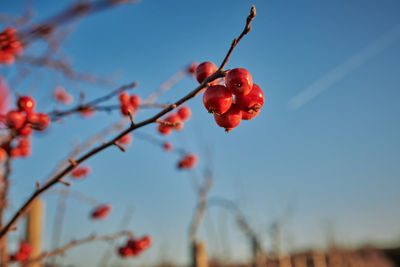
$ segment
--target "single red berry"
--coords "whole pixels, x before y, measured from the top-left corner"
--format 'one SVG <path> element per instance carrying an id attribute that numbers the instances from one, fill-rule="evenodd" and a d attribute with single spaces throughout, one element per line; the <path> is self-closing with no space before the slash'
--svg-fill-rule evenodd
<path id="1" fill-rule="evenodd" d="M 19 129 L 24 125 L 26 117 L 25 116 L 21 111 L 12 110 L 7 113 L 5 118 L 6 120 L 6 125 L 10 128 L 18 130 Z"/>
<path id="2" fill-rule="evenodd" d="M 242 111 L 242 120 L 250 120 L 256 117 L 260 112 L 260 110 L 254 111 L 246 112 L 242 110 L 241 113 Z"/>
<path id="3" fill-rule="evenodd" d="M 151 246 L 152 241 L 150 237 L 149 236 L 145 236 L 141 238 L 142 239 L 137 240 L 136 247 L 140 250 L 144 250 Z"/>
<path id="4" fill-rule="evenodd" d="M 264 95 L 262 90 L 257 84 L 253 84 L 253 87 L 249 94 L 245 95 L 240 95 L 236 96 L 235 101 L 236 105 L 237 104 L 238 108 L 246 112 L 250 112 L 257 111 L 264 105 Z"/>
<path id="5" fill-rule="evenodd" d="M 193 154 L 190 154 L 183 156 L 179 162 L 178 163 L 178 168 L 181 169 L 193 169 L 196 165 L 198 161 L 198 159 L 197 155 Z"/>
<path id="6" fill-rule="evenodd" d="M 177 112 L 178 116 L 184 121 L 186 121 L 191 117 L 191 113 L 192 113 L 189 107 L 184 106 L 180 108 L 179 108 Z"/>
<path id="7" fill-rule="evenodd" d="M 129 103 L 127 104 L 123 104 L 120 106 L 120 110 L 122 115 L 127 116 L 129 115 L 129 111 L 132 115 L 135 113 L 135 108 Z"/>
<path id="8" fill-rule="evenodd" d="M 102 205 L 97 207 L 96 207 L 91 214 L 92 219 L 104 219 L 108 216 L 112 209 L 113 208 L 109 205 Z"/>
<path id="9" fill-rule="evenodd" d="M 140 106 L 141 102 L 141 100 L 140 96 L 136 95 L 132 95 L 130 98 L 130 104 L 136 109 Z"/>
<path id="10" fill-rule="evenodd" d="M 85 177 L 90 174 L 91 170 L 90 166 L 79 166 L 73 170 L 71 174 L 73 179 L 81 179 Z"/>
<path id="11" fill-rule="evenodd" d="M 37 117 L 34 116 L 29 118 L 31 120 L 35 121 L 36 122 L 32 122 L 32 128 L 34 128 L 36 130 L 42 131 L 44 130 L 49 126 L 51 121 L 49 116 L 45 113 L 37 113 L 36 115 Z"/>
<path id="12" fill-rule="evenodd" d="M 168 126 L 166 127 L 171 127 L 172 129 L 177 130 L 179 131 L 183 129 L 183 123 L 179 115 L 177 114 L 170 114 L 165 120 L 168 122 L 176 124 L 175 126 Z"/>
<path id="13" fill-rule="evenodd" d="M 17 158 L 22 156 L 21 149 L 17 147 L 16 147 L 12 149 L 11 150 L 10 154 L 12 158 Z"/>
<path id="14" fill-rule="evenodd" d="M 0 148 L 0 162 L 4 161 L 7 155 L 7 153 L 5 149 L 1 147 Z"/>
<path id="15" fill-rule="evenodd" d="M 163 145 L 163 149 L 166 151 L 170 151 L 174 148 L 173 147 L 172 143 L 168 142 L 164 142 Z"/>
<path id="16" fill-rule="evenodd" d="M 94 115 L 95 111 L 93 109 L 89 107 L 84 107 L 86 108 L 81 109 L 79 112 L 82 117 L 87 118 L 92 117 Z"/>
<path id="17" fill-rule="evenodd" d="M 188 73 L 192 75 L 194 74 L 198 65 L 198 64 L 197 62 L 193 62 L 188 66 L 187 71 Z"/>
<path id="18" fill-rule="evenodd" d="M 72 95 L 67 92 L 65 88 L 61 86 L 57 86 L 54 91 L 54 98 L 56 101 L 66 105 L 69 105 L 73 103 L 73 99 L 74 99 Z"/>
<path id="19" fill-rule="evenodd" d="M 17 130 L 17 135 L 26 137 L 30 136 L 33 132 L 33 131 L 30 125 L 29 124 L 25 124 L 23 127 Z"/>
<path id="20" fill-rule="evenodd" d="M 129 146 L 131 145 L 133 139 L 133 135 L 130 133 L 129 133 L 125 135 L 118 140 L 122 145 Z"/>
<path id="21" fill-rule="evenodd" d="M 20 111 L 21 110 L 26 112 L 27 113 L 31 113 L 33 110 L 34 112 L 35 105 L 35 101 L 32 97 L 28 96 L 21 96 L 18 98 L 17 105 Z"/>
<path id="22" fill-rule="evenodd" d="M 214 63 L 210 62 L 204 62 L 200 64 L 199 64 L 196 69 L 195 71 L 195 75 L 198 82 L 201 83 L 208 77 L 215 73 L 218 69 L 216 65 Z"/>
<path id="23" fill-rule="evenodd" d="M 158 129 L 157 127 L 159 133 L 164 135 L 168 135 L 170 134 L 172 130 L 171 127 L 169 127 L 163 124 L 159 124 L 158 127 Z"/>
<path id="24" fill-rule="evenodd" d="M 134 255 L 132 254 L 134 254 L 132 249 L 129 247 L 120 247 L 118 251 L 119 255 L 124 258 L 129 257 Z"/>
<path id="25" fill-rule="evenodd" d="M 225 128 L 226 132 L 228 132 L 232 129 L 236 127 L 240 124 L 242 117 L 242 113 L 240 109 L 235 105 L 237 104 L 233 104 L 229 110 L 225 113 L 221 115 L 214 114 L 214 117 L 217 124 L 221 127 Z"/>
<path id="26" fill-rule="evenodd" d="M 208 112 L 213 113 L 219 114 L 223 114 L 228 111 L 232 104 L 233 100 L 232 94 L 229 91 L 225 86 L 221 85 L 212 85 L 207 88 L 203 95 L 203 103 Z"/>
<path id="27" fill-rule="evenodd" d="M 127 105 L 130 101 L 130 96 L 127 92 L 123 92 L 119 94 L 119 100 L 122 106 L 123 105 Z"/>
<path id="28" fill-rule="evenodd" d="M 242 68 L 237 68 L 229 71 L 225 79 L 225 83 L 230 92 L 236 95 L 247 95 L 252 90 L 253 84 L 252 77 L 248 71 L 246 69 Z"/>

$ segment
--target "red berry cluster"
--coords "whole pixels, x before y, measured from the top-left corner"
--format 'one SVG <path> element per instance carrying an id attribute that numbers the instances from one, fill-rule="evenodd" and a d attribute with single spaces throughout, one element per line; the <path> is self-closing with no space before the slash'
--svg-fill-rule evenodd
<path id="1" fill-rule="evenodd" d="M 221 127 L 228 131 L 238 126 L 242 120 L 250 120 L 257 116 L 264 103 L 264 95 L 262 90 L 258 85 L 254 84 L 252 77 L 246 69 L 242 68 L 237 68 L 229 71 L 226 76 L 224 85 L 215 84 L 208 87 L 203 95 L 203 103 L 208 112 L 213 113 L 216 123 Z M 196 77 L 199 83 L 217 71 L 217 67 L 212 62 L 204 62 L 197 67 L 196 72 Z"/>
<path id="2" fill-rule="evenodd" d="M 91 216 L 92 219 L 98 219 L 96 220 L 106 219 L 109 214 L 112 210 L 112 206 L 107 204 L 105 205 L 101 205 L 97 207 L 92 211 Z"/>
<path id="3" fill-rule="evenodd" d="M 6 150 L 9 149 L 12 151 L 10 153 L 12 157 L 28 157 L 31 153 L 31 143 L 28 137 L 33 133 L 33 129 L 40 131 L 45 130 L 50 124 L 50 118 L 47 114 L 43 113 L 35 113 L 35 102 L 33 98 L 29 96 L 20 96 L 17 101 L 17 105 L 18 109 L 8 111 L 4 118 L 4 122 L 7 127 L 11 130 L 13 135 L 17 138 L 18 144 L 16 147 L 2 147 Z"/>
<path id="4" fill-rule="evenodd" d="M 78 180 L 85 178 L 87 176 L 91 173 L 91 169 L 90 166 L 79 166 L 72 171 L 71 175 L 73 179 Z"/>
<path id="5" fill-rule="evenodd" d="M 178 163 L 178 169 L 193 169 L 196 165 L 198 161 L 198 158 L 196 154 L 187 154 L 182 157 Z"/>
<path id="6" fill-rule="evenodd" d="M 170 125 L 162 123 L 161 122 L 158 126 L 158 132 L 161 134 L 165 135 L 169 135 L 170 134 L 172 130 L 177 130 L 179 131 L 183 129 L 183 121 L 188 121 L 191 116 L 191 111 L 189 107 L 184 106 L 180 108 L 179 108 L 177 112 L 177 113 L 170 114 L 164 121 L 171 124 L 176 124 L 174 125 Z"/>
<path id="7" fill-rule="evenodd" d="M 120 108 L 122 115 L 126 116 L 131 112 L 132 116 L 139 107 L 141 103 L 141 99 L 140 96 L 136 95 L 130 95 L 126 92 L 122 92 L 119 96 Z"/>
<path id="8" fill-rule="evenodd" d="M 22 262 L 26 261 L 31 255 L 33 251 L 33 248 L 29 243 L 25 242 L 21 242 L 18 251 L 14 254 L 10 256 L 10 259 L 11 261 Z"/>
<path id="9" fill-rule="evenodd" d="M 121 257 L 126 258 L 135 256 L 139 256 L 140 253 L 150 247 L 152 242 L 151 238 L 149 236 L 145 236 L 139 239 L 130 238 L 125 245 L 119 248 L 118 252 Z"/>
<path id="10" fill-rule="evenodd" d="M 0 65 L 3 64 L 11 64 L 14 62 L 15 56 L 20 54 L 22 52 L 23 48 L 23 44 L 18 40 L 17 33 L 16 29 L 15 29 L 11 27 L 7 27 L 4 31 L 0 33 Z"/>

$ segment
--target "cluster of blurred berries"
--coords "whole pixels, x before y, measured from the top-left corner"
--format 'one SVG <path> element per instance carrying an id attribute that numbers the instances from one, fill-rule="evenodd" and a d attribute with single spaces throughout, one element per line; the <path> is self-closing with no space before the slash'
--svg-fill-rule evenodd
<path id="1" fill-rule="evenodd" d="M 198 159 L 197 155 L 192 153 L 192 154 L 183 155 L 183 157 L 179 160 L 178 165 L 178 169 L 192 169 L 197 165 Z"/>
<path id="2" fill-rule="evenodd" d="M 228 131 L 238 126 L 242 120 L 251 120 L 259 114 L 260 110 L 264 103 L 264 96 L 263 92 L 259 86 L 253 83 L 252 77 L 246 69 L 242 68 L 237 68 L 229 71 L 226 76 L 224 85 L 218 84 L 218 81 L 213 81 L 203 94 L 203 103 L 208 112 L 213 113 L 216 123 L 221 127 Z M 199 83 L 203 82 L 208 77 L 215 73 L 218 69 L 214 63 L 210 62 L 203 62 L 197 66 L 195 73 L 196 78 Z"/>
<path id="3" fill-rule="evenodd" d="M 101 205 L 97 207 L 92 211 L 91 216 L 92 219 L 99 220 L 106 219 L 112 210 L 112 206 L 108 204 L 104 204 L 106 205 Z"/>
<path id="4" fill-rule="evenodd" d="M 25 242 L 21 242 L 19 246 L 19 247 L 18 251 L 10 256 L 10 260 L 16 262 L 23 262 L 27 260 L 31 255 L 33 251 L 33 248 L 29 243 Z"/>
<path id="5" fill-rule="evenodd" d="M 2 116 L 2 123 L 6 125 L 10 130 L 12 134 L 13 138 L 18 144 L 17 146 L 13 146 L 12 144 L 8 143 L 3 145 L 0 149 L 0 161 L 5 151 L 10 151 L 10 155 L 15 158 L 20 157 L 28 157 L 31 153 L 31 143 L 28 138 L 33 132 L 33 130 L 42 131 L 46 129 L 50 124 L 50 117 L 45 113 L 35 113 L 35 101 L 32 97 L 28 96 L 19 96 L 17 102 L 17 109 L 8 111 L 6 115 Z"/>
<path id="6" fill-rule="evenodd" d="M 7 27 L 4 31 L 0 33 L 0 65 L 5 64 L 10 64 L 14 63 L 15 57 L 21 53 L 23 49 L 23 44 L 19 40 L 17 36 L 17 30 L 11 27 Z"/>
<path id="7" fill-rule="evenodd" d="M 130 113 L 129 112 L 133 115 L 135 112 L 139 107 L 141 103 L 141 99 L 140 96 L 136 95 L 130 95 L 126 92 L 123 92 L 119 94 L 120 110 L 122 114 L 122 115 L 126 116 Z"/>
<path id="8" fill-rule="evenodd" d="M 158 126 L 158 132 L 161 134 L 165 135 L 169 135 L 173 129 L 179 131 L 183 129 L 183 122 L 188 120 L 191 116 L 191 111 L 189 107 L 184 106 L 180 108 L 179 108 L 177 112 L 178 113 L 173 113 L 167 116 L 164 120 L 164 121 L 168 123 L 160 123 Z"/>
<path id="9" fill-rule="evenodd" d="M 126 258 L 135 256 L 139 256 L 139 254 L 150 247 L 152 242 L 151 238 L 149 236 L 145 236 L 139 239 L 130 238 L 126 243 L 126 244 L 118 249 L 118 252 L 121 257 Z"/>

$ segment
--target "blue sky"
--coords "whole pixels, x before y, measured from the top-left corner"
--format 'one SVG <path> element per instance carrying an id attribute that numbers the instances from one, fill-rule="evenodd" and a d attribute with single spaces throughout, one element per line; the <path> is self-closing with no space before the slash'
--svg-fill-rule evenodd
<path id="1" fill-rule="evenodd" d="M 219 63 L 223 58 L 232 40 L 242 29 L 251 4 L 256 4 L 257 14 L 251 33 L 242 40 L 229 61 L 227 68 L 244 67 L 250 71 L 255 82 L 264 90 L 266 101 L 261 113 L 256 119 L 242 124 L 228 134 L 216 126 L 212 118 L 202 107 L 201 96 L 188 102 L 194 113 L 183 132 L 173 134 L 169 140 L 200 155 L 200 163 L 196 171 L 201 176 L 208 164 L 205 146 L 210 146 L 216 181 L 210 195 L 226 197 L 237 201 L 255 229 L 264 237 L 266 249 L 269 245 L 268 227 L 276 218 L 285 217 L 281 236 L 284 250 L 326 245 L 326 229 L 328 224 L 336 239 L 341 244 L 354 245 L 369 241 L 391 243 L 399 240 L 400 230 L 398 207 L 400 182 L 399 99 L 400 70 L 399 1 L 338 1 L 330 2 L 304 1 L 158 1 L 144 0 L 139 3 L 110 10 L 86 17 L 64 43 L 63 52 L 69 56 L 75 69 L 103 75 L 115 74 L 118 85 L 137 80 L 140 84 L 135 92 L 145 97 L 179 69 L 192 61 L 212 61 Z M 188 227 L 195 202 L 190 173 L 176 171 L 177 157 L 137 138 L 126 154 L 112 148 L 88 161 L 94 172 L 84 181 L 74 183 L 71 188 L 114 206 L 113 215 L 105 222 L 93 223 L 88 220 L 89 206 L 71 199 L 67 209 L 63 241 L 98 233 L 115 231 L 128 205 L 135 207 L 134 219 L 129 226 L 135 233 L 153 235 L 154 246 L 139 259 L 127 262 L 136 266 L 163 258 L 183 262 L 187 259 Z M 32 158 L 15 161 L 11 188 L 12 210 L 19 206 L 33 189 L 35 181 L 45 179 L 56 163 L 68 153 L 74 140 L 82 140 L 120 118 L 118 113 L 99 115 L 88 121 L 73 116 L 62 124 L 55 124 L 46 134 L 34 136 L 34 152 Z M 211 253 L 225 252 L 235 259 L 244 259 L 248 254 L 246 241 L 226 212 L 214 208 L 205 222 L 199 236 L 208 240 Z M 39 68 L 23 83 L 12 89 L 21 93 L 39 93 L 43 110 L 51 108 L 46 104 L 55 85 L 62 85 L 76 94 L 83 89 L 90 98 L 105 93 L 109 87 L 100 87 L 67 81 L 60 75 Z M 297 95 L 359 53 L 375 43 L 382 45 L 376 51 L 368 54 L 354 68 L 338 70 L 344 72 L 320 93 L 296 109 L 291 108 L 290 101 Z M 34 7 L 38 12 L 35 21 L 40 21 L 67 5 L 69 1 L 34 1 Z M 185 78 L 159 101 L 175 101 L 197 85 L 193 79 Z M 65 258 L 69 262 L 97 261 L 94 255 L 102 245 L 86 246 L 82 251 L 74 250 Z M 49 194 L 46 199 L 46 240 L 49 241 L 57 198 Z M 2 7 L 2 12 L 20 13 L 22 4 L 18 1 L 10 1 Z M 222 250 L 221 226 L 227 231 L 229 246 Z M 9 82 L 14 73 L 2 67 L 0 71 Z M 150 125 L 141 131 L 155 135 L 155 125 Z M 137 120 L 142 120 L 155 110 L 139 114 Z M 388 32 L 394 34 L 388 42 L 385 37 Z M 39 50 L 39 44 L 31 48 L 32 53 Z"/>

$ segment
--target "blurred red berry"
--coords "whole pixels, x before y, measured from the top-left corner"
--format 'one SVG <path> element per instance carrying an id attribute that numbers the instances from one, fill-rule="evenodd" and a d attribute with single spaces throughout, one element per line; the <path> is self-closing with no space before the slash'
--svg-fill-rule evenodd
<path id="1" fill-rule="evenodd" d="M 87 176 L 91 173 L 91 169 L 90 166 L 79 166 L 73 170 L 71 174 L 73 178 L 78 180 L 83 178 Z"/>
<path id="2" fill-rule="evenodd" d="M 187 71 L 189 74 L 194 75 L 195 72 L 198 65 L 198 64 L 197 62 L 193 62 L 188 66 Z"/>
<path id="3" fill-rule="evenodd" d="M 0 33 L 0 65 L 3 64 L 12 64 L 14 61 L 15 56 L 19 55 L 22 51 L 23 50 L 23 46 L 21 42 L 19 41 L 17 36 L 17 32 L 14 28 L 10 27 L 9 27 L 4 30 L 4 31 Z"/>
<path id="4" fill-rule="evenodd" d="M 19 109 L 19 110 L 24 111 L 27 113 L 30 113 L 34 111 L 35 105 L 35 101 L 32 97 L 28 96 L 20 96 L 17 101 L 17 105 Z"/>
<path id="5" fill-rule="evenodd" d="M 193 154 L 187 154 L 189 155 L 184 155 L 181 159 L 178 164 L 178 168 L 181 169 L 193 169 L 196 165 L 198 161 L 198 159 L 197 155 Z"/>
<path id="6" fill-rule="evenodd" d="M 179 108 L 177 112 L 178 116 L 184 121 L 186 121 L 190 118 L 192 113 L 189 107 L 185 106 L 184 106 L 180 108 Z"/>
<path id="7" fill-rule="evenodd" d="M 0 162 L 4 161 L 6 159 L 7 153 L 5 149 L 1 147 L 0 148 Z"/>
<path id="8" fill-rule="evenodd" d="M 7 113 L 5 118 L 6 120 L 6 124 L 9 128 L 17 130 L 23 127 L 23 126 L 25 122 L 25 115 L 20 111 L 12 110 Z"/>
<path id="9" fill-rule="evenodd" d="M 108 216 L 112 209 L 113 208 L 109 205 L 102 205 L 97 207 L 92 211 L 91 216 L 92 219 L 104 219 Z"/>
<path id="10" fill-rule="evenodd" d="M 82 117 L 87 118 L 92 117 L 94 115 L 95 111 L 93 109 L 89 107 L 84 107 L 86 108 L 81 109 L 79 112 Z"/>
<path id="11" fill-rule="evenodd" d="M 28 116 L 28 121 L 32 123 L 32 128 L 34 128 L 36 130 L 42 131 L 46 129 L 47 129 L 51 122 L 50 117 L 45 113 L 38 113 L 31 116 Z"/>
<path id="12" fill-rule="evenodd" d="M 177 130 L 179 131 L 183 129 L 183 123 L 179 115 L 177 114 L 171 114 L 164 120 L 170 123 L 173 123 L 177 125 L 173 126 L 168 126 L 166 127 L 171 127 L 172 129 Z"/>
<path id="13" fill-rule="evenodd" d="M 130 98 L 130 104 L 136 109 L 140 106 L 141 102 L 141 100 L 140 96 L 136 95 L 132 95 Z"/>
<path id="14" fill-rule="evenodd" d="M 18 129 L 16 133 L 17 133 L 17 135 L 26 137 L 30 136 L 33 132 L 33 130 L 29 124 L 25 124 L 22 128 Z"/>
<path id="15" fill-rule="evenodd" d="M 226 76 L 225 81 L 226 86 L 230 91 L 232 93 L 236 95 L 247 95 L 252 90 L 253 84 L 252 76 L 250 74 L 246 69 L 242 68 L 238 68 L 230 70 Z"/>
<path id="16" fill-rule="evenodd" d="M 119 100 L 121 105 L 125 105 L 129 104 L 130 100 L 130 96 L 127 92 L 123 92 L 119 94 Z"/>
<path id="17" fill-rule="evenodd" d="M 133 135 L 130 133 L 129 133 L 125 135 L 118 140 L 122 145 L 129 146 L 131 145 L 133 139 Z"/>
<path id="18" fill-rule="evenodd" d="M 163 149 L 166 151 L 170 151 L 174 148 L 173 147 L 172 143 L 168 142 L 164 142 L 163 145 Z"/>
<path id="19" fill-rule="evenodd" d="M 129 104 L 124 104 L 120 106 L 120 110 L 122 115 L 127 116 L 129 115 L 129 111 L 132 115 L 135 113 L 135 109 L 132 105 L 128 103 Z"/>
<path id="20" fill-rule="evenodd" d="M 212 85 L 207 88 L 203 95 L 203 103 L 208 112 L 218 114 L 223 114 L 228 111 L 232 104 L 233 100 L 232 94 L 230 92 L 225 86 L 221 85 Z"/>
<path id="21" fill-rule="evenodd" d="M 208 77 L 215 73 L 218 69 L 216 65 L 214 63 L 210 62 L 204 62 L 200 64 L 199 64 L 196 69 L 195 71 L 195 75 L 198 82 L 201 83 Z"/>
<path id="22" fill-rule="evenodd" d="M 72 104 L 74 99 L 72 95 L 67 92 L 65 88 L 61 86 L 57 86 L 54 91 L 54 98 L 56 101 L 66 105 L 68 105 Z"/>
<path id="23" fill-rule="evenodd" d="M 228 132 L 232 129 L 236 127 L 240 124 L 242 118 L 242 114 L 240 109 L 235 105 L 237 104 L 233 104 L 229 110 L 225 113 L 221 115 L 214 114 L 214 117 L 216 122 L 219 126 L 224 128 Z"/>
<path id="24" fill-rule="evenodd" d="M 171 127 L 165 125 L 160 123 L 157 128 L 159 133 L 164 135 L 168 135 L 170 134 L 172 130 Z"/>

